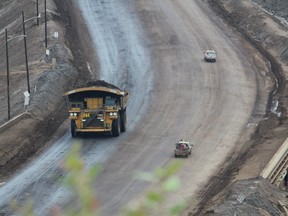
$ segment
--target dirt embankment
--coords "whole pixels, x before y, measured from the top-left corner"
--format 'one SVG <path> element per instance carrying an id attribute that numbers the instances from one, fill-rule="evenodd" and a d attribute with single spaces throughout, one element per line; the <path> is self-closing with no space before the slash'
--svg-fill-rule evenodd
<path id="1" fill-rule="evenodd" d="M 254 0 L 252 1 L 260 5 L 267 10 L 272 13 L 286 19 L 288 18 L 288 1 L 284 0 Z M 287 20 L 286 21 L 287 23 Z"/>
<path id="2" fill-rule="evenodd" d="M 258 126 L 256 132 L 246 144 L 241 154 L 222 171 L 220 175 L 216 177 L 206 187 L 210 189 L 202 193 L 201 198 L 201 202 L 196 211 L 190 213 L 190 215 L 250 215 L 284 215 L 284 209 L 280 206 L 279 201 L 287 206 L 288 202 L 286 198 L 287 194 L 273 187 L 265 180 L 259 177 L 260 172 L 259 167 L 263 167 L 263 163 L 267 163 L 274 153 L 284 141 L 287 137 L 288 124 L 287 119 L 287 110 L 288 106 L 286 82 L 288 74 L 288 60 L 287 56 L 288 52 L 288 37 L 287 28 L 282 21 L 273 16 L 258 5 L 249 0 L 237 1 L 239 0 L 222 0 L 218 1 L 206 0 L 218 15 L 230 25 L 236 29 L 242 36 L 254 46 L 271 65 L 271 74 L 266 74 L 275 76 L 275 89 L 271 92 L 270 101 L 267 107 L 267 116 Z M 283 4 L 278 8 L 284 8 L 286 2 L 282 1 Z M 269 7 L 268 1 L 265 1 L 265 7 Z M 262 0 L 258 0 L 254 2 L 260 3 Z M 277 107 L 272 106 L 279 102 Z M 277 3 L 281 4 L 281 0 Z"/>
<path id="3" fill-rule="evenodd" d="M 7 121 L 7 101 L 6 62 L 0 63 L 1 79 L 0 107 L 1 115 L 0 119 L 2 126 L 0 132 L 0 181 L 4 180 L 20 166 L 31 156 L 41 149 L 56 130 L 68 116 L 66 111 L 64 98 L 62 96 L 65 91 L 72 89 L 77 85 L 80 85 L 93 77 L 97 77 L 97 73 L 93 74 L 87 69 L 87 61 L 96 62 L 93 50 L 87 48 L 83 48 L 83 44 L 89 40 L 89 36 L 81 33 L 86 31 L 85 27 L 77 11 L 73 9 L 73 5 L 69 0 L 55 1 L 47 1 L 47 32 L 48 44 L 47 48 L 50 52 L 49 56 L 46 55 L 44 32 L 45 34 L 44 3 L 39 3 L 39 11 L 41 14 L 38 27 L 36 18 L 26 23 L 27 46 L 30 74 L 30 105 L 24 110 L 24 97 L 23 92 L 27 90 L 26 72 L 25 67 L 23 43 L 21 39 L 14 40 L 9 41 L 10 65 L 10 91 L 11 107 L 10 111 L 11 119 L 24 112 L 28 113 L 17 121 L 12 120 L 13 123 L 3 126 Z M 8 29 L 9 38 L 22 33 L 21 11 L 23 10 L 25 14 L 25 19 L 35 16 L 36 3 L 26 0 L 20 2 L 16 1 L 0 1 L 0 25 Z M 0 56 L 2 60 L 6 58 L 5 46 L 1 46 Z M 5 44 L 5 35 L 2 28 L 2 33 L 0 37 L 1 41 Z M 90 67 L 96 71 L 97 66 L 95 62 Z M 54 32 L 58 32 L 59 38 L 54 38 Z M 19 15 L 20 19 L 15 14 Z M 81 41 L 79 38 L 81 34 Z"/>

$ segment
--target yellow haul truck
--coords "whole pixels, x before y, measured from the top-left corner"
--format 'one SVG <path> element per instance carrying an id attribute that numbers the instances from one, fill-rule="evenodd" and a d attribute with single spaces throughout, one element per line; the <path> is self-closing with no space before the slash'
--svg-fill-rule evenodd
<path id="1" fill-rule="evenodd" d="M 92 82 L 88 83 L 83 87 L 68 91 L 63 95 L 67 96 L 68 101 L 69 117 L 71 120 L 71 133 L 74 138 L 78 134 L 84 132 L 110 132 L 114 136 L 119 136 L 120 132 L 124 132 L 126 129 L 126 108 L 128 97 L 128 92 L 117 87 L 102 80 Z"/>

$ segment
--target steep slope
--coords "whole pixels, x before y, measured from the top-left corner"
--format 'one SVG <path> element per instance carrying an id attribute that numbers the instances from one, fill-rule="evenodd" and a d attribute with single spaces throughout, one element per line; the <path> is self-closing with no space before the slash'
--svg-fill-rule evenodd
<path id="1" fill-rule="evenodd" d="M 267 108 L 267 116 L 258 126 L 256 132 L 246 144 L 247 149 L 243 149 L 243 153 L 237 157 L 234 164 L 230 164 L 220 177 L 209 183 L 209 190 L 203 192 L 201 199 L 201 204 L 196 212 L 191 211 L 190 215 L 198 214 L 217 215 L 233 215 L 237 214 L 244 215 L 284 215 L 285 209 L 281 207 L 280 203 L 287 206 L 287 194 L 273 187 L 264 179 L 258 177 L 261 171 L 261 167 L 265 166 L 269 161 L 275 152 L 287 137 L 287 109 L 288 105 L 287 98 L 288 92 L 285 84 L 287 79 L 288 71 L 287 64 L 288 66 L 287 50 L 288 40 L 287 27 L 282 18 L 276 17 L 269 12 L 253 2 L 248 0 L 241 1 L 233 0 L 227 1 L 208 1 L 224 20 L 238 30 L 267 60 L 271 66 L 271 75 L 275 77 L 275 88 L 271 93 L 269 106 Z M 278 13 L 285 16 L 285 10 L 277 10 L 285 8 L 286 1 L 270 1 L 261 1 L 255 0 L 255 2 L 260 3 L 267 9 L 275 10 Z"/>
<path id="2" fill-rule="evenodd" d="M 26 0 L 19 2 L 20 1 L 1 1 L 0 10 L 0 25 L 8 29 L 9 71 L 10 111 L 7 106 L 8 85 L 6 71 L 6 61 L 0 63 L 1 78 L 0 109 L 1 113 L 0 120 L 2 124 L 0 128 L 0 180 L 3 181 L 29 158 L 41 149 L 67 117 L 64 99 L 62 96 L 65 91 L 72 89 L 77 83 L 81 84 L 93 76 L 97 76 L 97 69 L 93 75 L 87 68 L 87 62 L 91 57 L 97 65 L 96 59 L 92 51 L 87 48 L 82 49 L 82 43 L 77 42 L 82 41 L 89 40 L 89 35 L 81 35 L 81 41 L 78 37 L 78 31 L 85 29 L 85 25 L 81 25 L 81 19 L 75 20 L 79 17 L 73 9 L 69 8 L 70 4 L 64 2 L 54 1 L 47 1 L 47 48 L 50 54 L 46 56 L 45 39 L 45 18 L 44 3 L 41 1 L 38 6 L 41 14 L 38 27 L 35 17 L 36 11 L 36 3 Z M 30 106 L 24 107 L 24 97 L 23 92 L 27 90 L 27 81 L 26 76 L 23 40 L 18 35 L 22 35 L 22 22 L 21 11 L 24 10 L 25 20 L 31 19 L 25 23 L 27 39 L 27 50 L 29 63 L 30 87 Z M 2 42 L 0 55 L 1 59 L 6 59 L 5 44 L 5 36 L 3 27 L 0 37 Z M 86 54 L 83 50 L 90 52 L 86 58 Z M 60 37 L 54 37 L 56 31 Z M 8 122 L 8 110 L 10 113 L 10 119 Z M 90 68 L 95 68 L 92 64 Z"/>

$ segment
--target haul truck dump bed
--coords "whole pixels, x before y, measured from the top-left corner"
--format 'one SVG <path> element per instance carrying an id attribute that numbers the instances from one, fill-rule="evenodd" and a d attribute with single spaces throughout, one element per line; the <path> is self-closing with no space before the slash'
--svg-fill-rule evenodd
<path id="1" fill-rule="evenodd" d="M 124 132 L 126 129 L 126 108 L 128 97 L 128 92 L 117 87 L 102 80 L 97 81 L 88 83 L 83 87 L 68 91 L 63 95 L 67 96 L 68 101 L 69 117 L 71 120 L 71 133 L 73 137 L 77 136 L 79 133 L 92 132 L 110 132 L 114 136 L 119 136 L 120 132 Z"/>

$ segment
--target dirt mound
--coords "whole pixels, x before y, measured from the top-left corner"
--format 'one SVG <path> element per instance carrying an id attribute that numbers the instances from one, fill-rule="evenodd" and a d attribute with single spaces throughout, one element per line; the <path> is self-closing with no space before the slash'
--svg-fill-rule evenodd
<path id="1" fill-rule="evenodd" d="M 249 179 L 235 182 L 226 190 L 221 193 L 216 201 L 222 203 L 217 206 L 217 209 L 210 209 L 205 212 L 205 215 L 215 216 L 234 215 L 248 216 L 271 215 L 284 215 L 280 210 L 282 204 L 288 204 L 287 198 L 288 192 L 283 193 L 278 190 L 267 181 L 263 179 L 259 178 L 254 179 Z"/>

